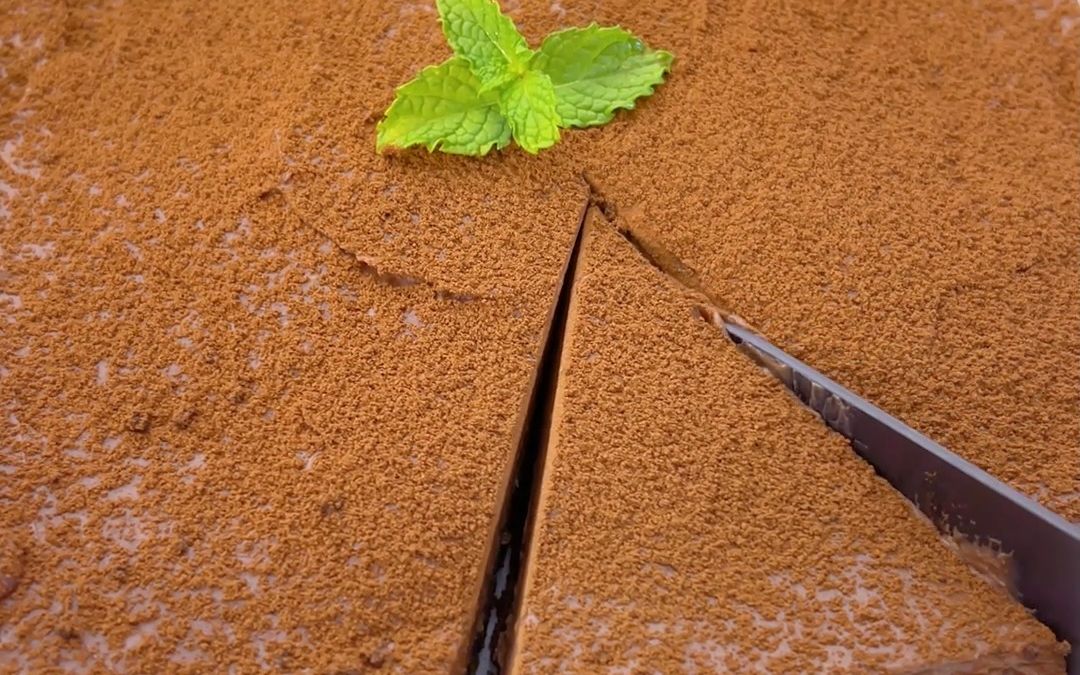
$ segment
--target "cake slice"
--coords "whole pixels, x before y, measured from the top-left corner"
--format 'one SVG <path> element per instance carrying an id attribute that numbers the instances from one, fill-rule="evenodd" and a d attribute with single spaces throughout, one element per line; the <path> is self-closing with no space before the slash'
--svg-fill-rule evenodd
<path id="1" fill-rule="evenodd" d="M 513 673 L 589 672 L 616 667 L 631 672 L 808 672 L 852 670 L 862 672 L 985 672 L 1010 668 L 1026 672 L 1062 672 L 1067 648 L 1019 604 L 973 572 L 942 542 L 936 530 L 847 445 L 734 348 L 721 331 L 701 319 L 698 302 L 645 262 L 609 225 L 592 215 L 587 228 L 570 308 L 552 422 L 512 653 Z"/>

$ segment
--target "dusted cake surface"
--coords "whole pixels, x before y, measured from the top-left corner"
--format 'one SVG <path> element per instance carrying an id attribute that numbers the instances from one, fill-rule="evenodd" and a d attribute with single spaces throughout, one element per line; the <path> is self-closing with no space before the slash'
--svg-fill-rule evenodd
<path id="1" fill-rule="evenodd" d="M 522 607 L 517 620 L 515 672 L 589 672 L 607 668 L 702 672 L 914 671 L 951 664 L 981 673 L 993 665 L 1021 665 L 1035 672 L 1063 672 L 1063 647 L 1015 601 L 971 572 L 924 519 L 836 434 L 830 431 L 698 313 L 699 302 L 650 266 L 603 219 L 593 218 L 588 228 L 575 283 Z"/>

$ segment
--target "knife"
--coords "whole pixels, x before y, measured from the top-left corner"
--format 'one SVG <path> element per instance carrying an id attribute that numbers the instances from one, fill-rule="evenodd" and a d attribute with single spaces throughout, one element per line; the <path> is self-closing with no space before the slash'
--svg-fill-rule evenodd
<path id="1" fill-rule="evenodd" d="M 827 425 L 850 440 L 854 449 L 949 537 L 988 546 L 1009 557 L 1009 590 L 1061 639 L 1073 646 L 1067 662 L 1070 675 L 1080 674 L 1080 528 L 1050 511 L 777 347 L 752 330 L 729 321 L 719 321 L 729 338 L 753 359 L 782 381 L 801 401 L 819 415 Z"/>

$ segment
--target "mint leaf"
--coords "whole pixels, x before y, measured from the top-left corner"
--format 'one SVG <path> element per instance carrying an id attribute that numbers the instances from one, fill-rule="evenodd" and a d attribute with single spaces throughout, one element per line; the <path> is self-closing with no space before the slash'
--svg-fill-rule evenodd
<path id="1" fill-rule="evenodd" d="M 508 84 L 502 93 L 500 108 L 511 128 L 514 140 L 527 152 L 535 154 L 540 150 L 554 145 L 559 139 L 560 118 L 556 110 L 556 97 L 553 85 L 549 77 L 543 73 L 530 70 Z"/>
<path id="2" fill-rule="evenodd" d="M 485 155 L 493 146 L 501 149 L 509 143 L 511 134 L 510 127 L 499 111 L 499 92 L 480 93 L 480 84 L 464 59 L 453 57 L 441 64 L 423 69 L 416 78 L 397 88 L 395 99 L 377 129 L 376 150 L 381 153 L 386 146 L 405 147 L 422 144 L 430 151 L 437 149 L 451 154 Z"/>
<path id="3" fill-rule="evenodd" d="M 595 23 L 585 28 L 573 28 L 552 33 L 545 39 L 530 66 L 546 73 L 553 83 L 557 100 L 556 108 L 564 126 L 584 127 L 602 124 L 611 120 L 616 109 L 634 107 L 635 99 L 652 94 L 654 87 L 661 83 L 674 58 L 669 52 L 650 50 L 634 35 L 618 27 L 599 27 Z"/>
<path id="4" fill-rule="evenodd" d="M 488 90 L 504 84 L 510 79 L 524 72 L 533 53 L 508 16 L 502 14 L 495 0 L 436 0 L 444 34 L 455 54 L 467 60 L 481 84 L 481 90 Z"/>
<path id="5" fill-rule="evenodd" d="M 618 27 L 591 26 L 564 30 L 549 35 L 535 53 L 494 0 L 436 0 L 443 31 L 455 54 L 449 61 L 423 69 L 416 78 L 397 89 L 394 101 L 377 127 L 376 149 L 422 145 L 428 149 L 457 154 L 480 155 L 508 146 L 511 137 L 526 151 L 533 154 L 558 142 L 561 127 L 598 125 L 610 121 L 618 108 L 633 108 L 637 99 L 651 94 L 669 70 L 674 56 L 667 52 L 651 50 L 632 34 Z"/>

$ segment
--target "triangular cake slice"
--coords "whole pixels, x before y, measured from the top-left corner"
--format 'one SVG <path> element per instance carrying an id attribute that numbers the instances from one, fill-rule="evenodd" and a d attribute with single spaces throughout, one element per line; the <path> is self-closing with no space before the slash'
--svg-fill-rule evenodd
<path id="1" fill-rule="evenodd" d="M 590 217 L 572 298 L 540 494 L 514 640 L 513 673 L 592 672 L 617 666 L 619 672 L 814 672 L 842 670 L 904 672 L 1062 672 L 1065 647 L 1018 603 L 970 570 L 941 540 L 935 529 L 830 430 L 734 348 L 720 330 L 699 318 L 696 300 L 648 265 L 612 227 L 596 215 Z"/>

